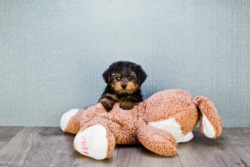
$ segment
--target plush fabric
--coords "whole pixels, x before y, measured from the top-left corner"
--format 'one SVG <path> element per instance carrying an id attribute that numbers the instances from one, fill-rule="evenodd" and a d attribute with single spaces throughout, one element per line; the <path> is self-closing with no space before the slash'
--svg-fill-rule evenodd
<path id="1" fill-rule="evenodd" d="M 140 103 L 130 110 L 124 110 L 120 108 L 118 103 L 116 103 L 111 111 L 108 113 L 100 103 L 85 110 L 81 109 L 74 109 L 67 112 L 61 117 L 61 127 L 63 131 L 75 134 L 77 134 L 74 143 L 74 148 L 83 155 L 91 157 L 95 159 L 103 159 L 108 158 L 111 156 L 116 144 L 136 144 L 140 143 L 146 148 L 157 154 L 164 156 L 175 156 L 178 143 L 190 141 L 193 137 L 192 131 L 195 127 L 198 121 L 200 122 L 200 129 L 201 133 L 210 138 L 215 138 L 221 135 L 222 129 L 222 122 L 214 105 L 207 97 L 199 96 L 193 99 L 189 93 L 183 90 L 175 89 L 170 90 L 160 91 L 144 101 Z M 98 146 L 98 143 L 105 143 L 103 145 Z"/>

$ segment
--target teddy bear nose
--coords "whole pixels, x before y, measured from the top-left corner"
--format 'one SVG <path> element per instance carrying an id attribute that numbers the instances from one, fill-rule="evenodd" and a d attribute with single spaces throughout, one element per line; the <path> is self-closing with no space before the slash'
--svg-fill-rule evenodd
<path id="1" fill-rule="evenodd" d="M 124 89 L 126 89 L 126 86 L 128 86 L 124 83 L 120 86 Z"/>

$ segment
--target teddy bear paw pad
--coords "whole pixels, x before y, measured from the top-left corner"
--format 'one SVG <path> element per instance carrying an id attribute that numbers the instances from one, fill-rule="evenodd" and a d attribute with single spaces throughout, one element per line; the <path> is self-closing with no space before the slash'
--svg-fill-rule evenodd
<path id="1" fill-rule="evenodd" d="M 107 154 L 108 147 L 107 132 L 104 126 L 100 125 L 94 125 L 89 127 L 83 131 L 78 133 L 75 138 L 74 141 L 74 146 L 77 151 L 83 155 L 94 158 L 99 160 L 104 159 L 106 158 Z"/>
<path id="2" fill-rule="evenodd" d="M 213 138 L 216 137 L 216 133 L 214 128 L 212 124 L 209 120 L 204 114 L 202 118 L 203 128 L 203 132 L 205 136 L 209 138 Z"/>
<path id="3" fill-rule="evenodd" d="M 178 140 L 178 143 L 188 142 L 193 139 L 194 135 L 193 135 L 192 131 L 188 133 Z"/>

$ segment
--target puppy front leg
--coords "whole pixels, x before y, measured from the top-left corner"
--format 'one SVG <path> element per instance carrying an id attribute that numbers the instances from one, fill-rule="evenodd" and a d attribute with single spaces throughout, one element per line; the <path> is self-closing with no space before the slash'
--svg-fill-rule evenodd
<path id="1" fill-rule="evenodd" d="M 116 95 L 108 93 L 105 94 L 103 94 L 99 101 L 104 107 L 107 111 L 110 111 L 113 107 L 116 101 L 117 103 L 118 99 Z"/>
<path id="2" fill-rule="evenodd" d="M 99 101 L 107 111 L 109 111 L 114 107 L 112 106 L 116 103 L 115 102 L 109 99 L 104 97 L 105 98 L 101 98 Z"/>
<path id="3" fill-rule="evenodd" d="M 120 107 L 125 110 L 129 110 L 133 108 L 134 106 L 138 104 L 138 102 L 133 99 L 132 99 L 128 97 L 125 97 L 121 99 L 120 103 Z"/>

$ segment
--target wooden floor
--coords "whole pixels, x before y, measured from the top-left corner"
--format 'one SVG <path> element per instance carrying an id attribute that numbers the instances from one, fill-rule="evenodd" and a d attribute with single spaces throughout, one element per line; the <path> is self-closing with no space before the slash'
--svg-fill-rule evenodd
<path id="1" fill-rule="evenodd" d="M 165 167 L 169 166 L 174 167 L 221 167 L 226 166 L 230 167 L 237 166 L 246 167 L 250 166 L 250 128 L 224 128 L 222 136 L 215 140 L 208 139 L 201 135 L 197 129 L 194 132 L 195 137 L 191 142 L 178 145 L 177 154 L 175 157 L 162 157 L 154 154 L 148 151 L 140 145 L 132 146 L 116 146 L 111 159 L 99 161 L 82 156 L 73 150 L 72 143 L 75 135 L 65 134 L 59 128 L 33 127 L 0 127 L 0 167 L 61 167 L 82 166 L 93 167 L 97 166 L 128 167 Z"/>

